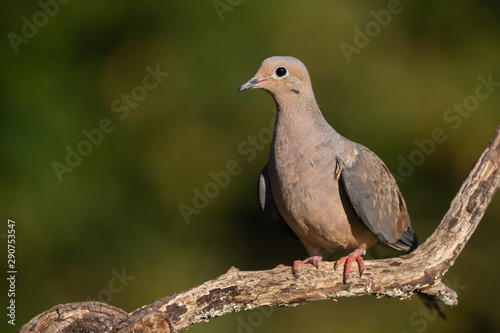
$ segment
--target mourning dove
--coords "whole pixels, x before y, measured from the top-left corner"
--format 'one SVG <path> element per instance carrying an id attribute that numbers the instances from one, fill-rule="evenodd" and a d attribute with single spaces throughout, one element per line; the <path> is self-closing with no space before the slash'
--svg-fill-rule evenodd
<path id="1" fill-rule="evenodd" d="M 419 244 L 410 224 L 410 220 L 404 200 L 394 178 L 380 158 L 367 148 L 340 135 L 326 122 L 315 100 L 308 71 L 301 61 L 292 57 L 270 57 L 263 62 L 254 77 L 239 88 L 239 92 L 250 89 L 263 89 L 270 93 L 274 99 L 277 107 L 275 126 L 268 162 L 259 175 L 259 199 L 264 214 L 274 229 L 299 239 L 305 247 L 310 257 L 304 260 L 295 260 L 292 271 L 296 277 L 300 265 L 310 263 L 316 265 L 334 250 L 354 250 L 350 254 L 337 260 L 334 267 L 344 264 L 343 283 L 347 282 L 352 262 L 357 261 L 361 277 L 364 269 L 362 255 L 376 244 L 402 252 L 409 252 Z"/>

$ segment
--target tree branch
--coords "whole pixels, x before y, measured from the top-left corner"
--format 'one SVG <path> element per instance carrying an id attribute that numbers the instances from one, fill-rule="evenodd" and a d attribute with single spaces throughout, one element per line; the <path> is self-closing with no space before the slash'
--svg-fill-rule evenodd
<path id="1" fill-rule="evenodd" d="M 346 284 L 342 283 L 342 272 L 333 270 L 333 262 L 321 262 L 318 269 L 310 265 L 302 266 L 298 278 L 294 278 L 287 267 L 263 271 L 241 271 L 233 267 L 226 273 L 217 278 L 186 290 L 160 299 L 129 314 L 118 308 L 99 302 L 70 303 L 56 306 L 37 316 L 21 328 L 19 332 L 50 332 L 54 331 L 69 332 L 78 329 L 92 329 L 97 332 L 179 332 L 187 330 L 191 325 L 237 311 L 257 308 L 263 306 L 295 306 L 306 302 L 347 297 L 370 295 L 406 298 L 417 292 L 426 294 L 450 306 L 457 305 L 457 294 L 441 282 L 444 275 L 454 262 L 475 230 L 500 184 L 500 125 L 473 168 L 469 173 L 435 232 L 412 253 L 398 258 L 365 261 L 365 274 L 360 279 L 355 273 Z"/>

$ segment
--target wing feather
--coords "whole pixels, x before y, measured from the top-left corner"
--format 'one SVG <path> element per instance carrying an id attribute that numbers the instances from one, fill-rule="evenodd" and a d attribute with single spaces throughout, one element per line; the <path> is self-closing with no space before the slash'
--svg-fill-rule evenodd
<path id="1" fill-rule="evenodd" d="M 283 218 L 279 212 L 275 204 L 271 188 L 270 182 L 268 177 L 267 164 L 259 174 L 258 185 L 259 200 L 265 219 L 269 224 L 273 230 L 286 235 L 293 238 L 298 239 L 298 238 Z"/>
<path id="2" fill-rule="evenodd" d="M 416 237 L 410 225 L 410 220 L 405 203 L 394 178 L 380 158 L 364 146 L 355 143 L 356 157 L 354 162 L 345 164 L 340 175 L 341 182 L 355 211 L 368 228 L 378 237 L 381 242 L 399 250 L 408 251 L 416 246 Z"/>

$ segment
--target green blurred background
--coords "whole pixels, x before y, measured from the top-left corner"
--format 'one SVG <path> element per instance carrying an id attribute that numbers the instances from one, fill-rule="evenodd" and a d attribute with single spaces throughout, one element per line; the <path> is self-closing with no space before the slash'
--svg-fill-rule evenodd
<path id="1" fill-rule="evenodd" d="M 477 109 L 450 122 L 442 118 L 446 110 L 474 95 L 479 75 L 500 83 L 500 5 L 495 1 L 402 1 L 386 26 L 372 26 L 370 41 L 347 61 L 339 45 L 344 42 L 355 46 L 355 26 L 363 30 L 376 14 L 388 8 L 389 2 L 317 1 L 123 1 L 72 1 L 45 9 L 35 1 L 4 1 L 0 5 L 1 48 L 0 130 L 1 226 L 2 267 L 6 267 L 7 217 L 16 221 L 17 242 L 16 329 L 36 315 L 57 304 L 98 299 L 130 312 L 147 303 L 219 276 L 233 265 L 243 270 L 267 269 L 307 256 L 300 243 L 273 233 L 262 222 L 256 191 L 256 177 L 267 161 L 269 124 L 274 115 L 274 102 L 265 92 L 235 93 L 240 85 L 251 78 L 264 58 L 274 55 L 292 55 L 302 60 L 309 69 L 316 95 L 325 117 L 340 133 L 378 153 L 395 175 L 400 175 L 401 161 L 419 149 L 414 140 L 427 140 L 435 128 L 442 128 L 448 138 L 429 154 L 399 184 L 408 205 L 414 227 L 423 242 L 432 232 L 470 169 L 500 122 L 500 86 L 478 105 Z M 460 293 L 458 308 L 447 308 L 448 323 L 425 313 L 418 298 L 407 301 L 369 297 L 316 302 L 294 308 L 263 309 L 232 314 L 190 327 L 190 332 L 411 332 L 500 332 L 498 309 L 500 271 L 496 263 L 500 213 L 499 196 L 495 197 L 476 232 L 444 279 Z M 209 173 L 223 171 L 232 159 L 240 165 L 240 172 L 186 223 L 179 209 L 179 204 L 193 205 L 194 189 L 202 190 L 213 181 Z M 75 150 L 85 137 L 82 130 L 92 131 L 107 117 L 114 126 L 78 165 L 58 178 L 53 168 L 54 161 L 66 165 L 67 145 Z M 113 112 L 112 103 L 133 91 L 140 100 L 127 115 Z M 141 89 L 148 67 L 170 73 L 152 90 Z M 254 156 L 240 150 L 249 148 L 249 137 L 258 137 Z M 2 287 L 2 308 L 7 305 L 5 278 Z M 13 331 L 2 312 L 2 325 Z M 35 21 L 36 33 L 24 26 Z M 121 282 L 114 277 L 124 272 L 128 276 Z"/>

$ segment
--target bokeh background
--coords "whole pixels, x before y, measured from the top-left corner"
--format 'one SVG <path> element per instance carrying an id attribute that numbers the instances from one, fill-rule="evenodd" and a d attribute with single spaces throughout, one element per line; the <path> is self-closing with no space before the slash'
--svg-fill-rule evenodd
<path id="1" fill-rule="evenodd" d="M 436 227 L 469 170 L 500 123 L 500 86 L 465 117 L 455 114 L 453 122 L 443 118 L 446 111 L 475 93 L 479 75 L 500 83 L 500 7 L 497 1 L 402 1 L 388 23 L 377 30 L 372 11 L 387 10 L 392 1 L 355 2 L 351 1 L 128 1 L 96 1 L 92 0 L 43 6 L 33 1 L 4 1 L 0 4 L 1 54 L 0 125 L 0 185 L 2 269 L 5 275 L 7 218 L 16 220 L 18 274 L 16 288 L 17 319 L 15 328 L 7 325 L 4 313 L 0 324 L 11 332 L 41 312 L 59 303 L 97 299 L 130 311 L 162 297 L 219 276 L 233 265 L 243 270 L 267 269 L 307 256 L 300 243 L 274 233 L 262 222 L 256 191 L 256 177 L 267 161 L 269 124 L 274 116 L 273 100 L 263 92 L 253 91 L 237 94 L 238 87 L 252 77 L 263 59 L 273 55 L 293 55 L 308 66 L 318 102 L 326 118 L 340 133 L 378 153 L 395 175 L 401 176 L 401 164 L 419 149 L 414 140 L 428 140 L 433 130 L 440 127 L 448 137 L 401 178 L 400 187 L 406 199 L 415 230 L 424 241 Z M 449 319 L 446 323 L 426 313 L 417 297 L 407 301 L 369 297 L 318 302 L 296 307 L 245 311 L 190 327 L 190 332 L 378 332 L 500 332 L 498 309 L 500 271 L 496 265 L 500 212 L 499 196 L 495 197 L 476 232 L 444 279 L 461 294 L 458 307 L 445 309 Z M 240 171 L 186 222 L 179 209 L 180 203 L 193 207 L 194 193 L 213 181 L 209 173 L 225 170 L 229 161 L 237 161 Z M 79 163 L 58 178 L 53 168 L 54 162 L 66 164 L 67 147 L 84 149 L 85 131 L 96 129 L 104 118 L 113 126 Z M 340 47 L 342 42 L 355 46 L 356 27 L 364 31 L 367 23 L 373 36 L 347 59 Z M 154 90 L 141 89 L 149 68 L 163 72 Z M 5 278 L 2 279 L 2 309 L 7 306 Z M 127 105 L 120 96 L 133 93 L 137 96 Z M 257 138 L 252 154 L 251 137 Z"/>

